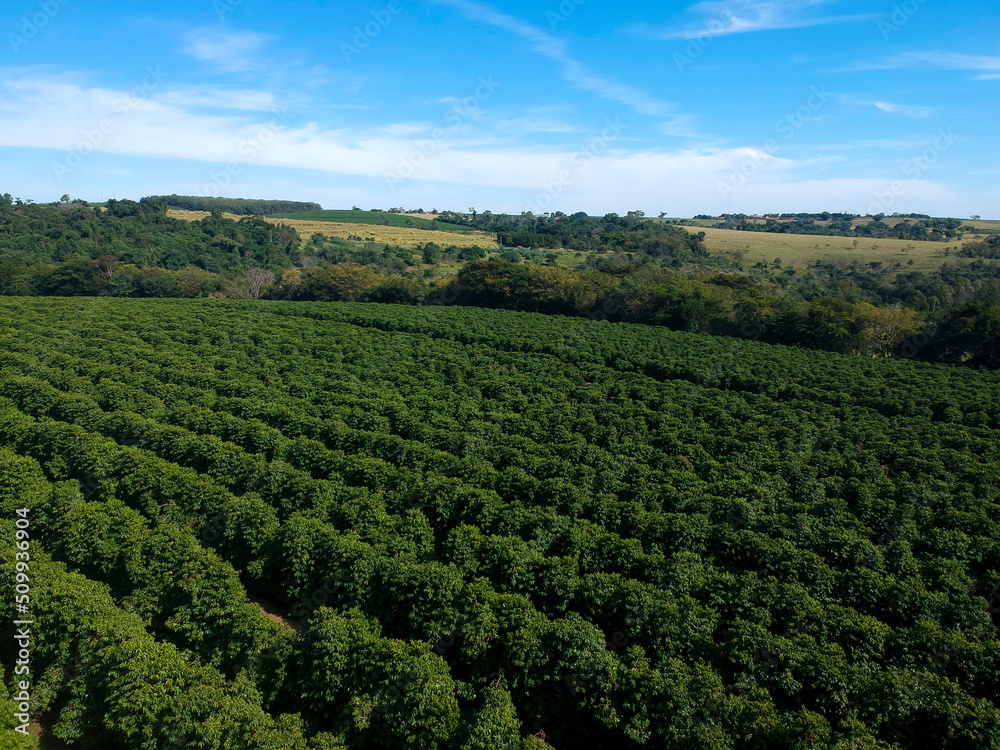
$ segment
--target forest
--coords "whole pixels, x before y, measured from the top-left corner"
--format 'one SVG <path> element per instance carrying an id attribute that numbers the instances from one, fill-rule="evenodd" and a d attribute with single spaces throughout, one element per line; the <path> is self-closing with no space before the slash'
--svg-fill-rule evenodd
<path id="1" fill-rule="evenodd" d="M 993 371 L 857 357 L 609 321 L 442 304 L 420 306 L 255 300 L 4 297 L 0 304 L 0 555 L 7 577 L 13 578 L 19 537 L 31 557 L 32 691 L 53 734 L 80 748 L 405 748 L 447 750 L 572 748 L 953 750 L 1000 746 L 1000 454 L 1000 375 Z M 26 615 L 5 595 L 0 610 L 7 622 Z M 9 668 L 17 644 L 5 638 L 2 662 Z M 7 720 L 15 705 L 1 695 Z"/>

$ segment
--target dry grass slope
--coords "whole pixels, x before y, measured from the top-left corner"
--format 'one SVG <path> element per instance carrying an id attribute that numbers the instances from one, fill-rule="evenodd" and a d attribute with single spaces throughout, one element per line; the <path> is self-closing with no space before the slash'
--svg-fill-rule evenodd
<path id="1" fill-rule="evenodd" d="M 331 237 L 347 238 L 352 237 L 372 238 L 379 243 L 387 243 L 406 247 L 429 242 L 434 242 L 444 247 L 451 245 L 462 247 L 478 246 L 488 249 L 495 249 L 499 246 L 490 236 L 483 232 L 467 233 L 449 232 L 363 224 L 337 223 L 326 221 L 306 221 L 290 219 L 268 220 L 275 224 L 282 223 L 293 227 L 306 239 L 316 233 Z M 189 221 L 198 221 L 210 214 L 206 212 L 168 209 L 168 216 Z M 236 220 L 243 218 L 237 215 L 225 213 L 224 217 Z"/>
<path id="2" fill-rule="evenodd" d="M 771 262 L 780 257 L 784 267 L 793 266 L 803 271 L 808 261 L 842 259 L 864 263 L 881 261 L 885 267 L 900 263 L 903 269 L 926 271 L 939 268 L 946 262 L 971 263 L 971 259 L 944 256 L 944 249 L 961 247 L 965 240 L 954 240 L 950 242 L 937 242 L 888 239 L 855 238 L 814 235 L 797 235 L 692 227 L 685 227 L 690 233 L 705 232 L 705 246 L 713 254 L 747 251 L 746 262 L 752 264 L 758 261 Z M 913 259 L 913 265 L 907 265 Z"/>

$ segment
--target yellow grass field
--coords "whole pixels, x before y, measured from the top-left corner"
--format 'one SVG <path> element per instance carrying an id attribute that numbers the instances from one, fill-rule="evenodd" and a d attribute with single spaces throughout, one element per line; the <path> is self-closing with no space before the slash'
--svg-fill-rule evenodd
<path id="1" fill-rule="evenodd" d="M 306 241 L 312 235 L 318 233 L 326 236 L 346 239 L 350 237 L 374 238 L 376 242 L 404 246 L 412 246 L 429 242 L 434 242 L 444 247 L 451 245 L 462 247 L 478 246 L 487 249 L 495 249 L 499 247 L 490 236 L 483 232 L 464 233 L 428 230 L 401 227 L 320 221 L 306 221 L 290 219 L 267 220 L 275 224 L 282 223 L 294 227 Z M 179 219 L 191 221 L 199 221 L 210 214 L 206 212 L 168 209 L 168 216 Z M 237 215 L 224 213 L 223 217 L 237 220 L 243 217 Z"/>
<path id="2" fill-rule="evenodd" d="M 829 236 L 780 234 L 693 227 L 685 227 L 690 233 L 705 232 L 705 246 L 712 254 L 747 251 L 746 262 L 752 264 L 758 261 L 771 262 L 780 257 L 785 268 L 792 266 L 804 271 L 808 261 L 842 258 L 863 263 L 881 261 L 885 267 L 901 264 L 901 270 L 928 270 L 937 269 L 947 262 L 969 263 L 973 259 L 943 256 L 946 248 L 960 248 L 965 240 L 954 240 L 950 242 L 938 242 L 885 239 L 857 238 L 857 248 L 854 238 Z M 913 265 L 907 265 L 913 259 Z"/>

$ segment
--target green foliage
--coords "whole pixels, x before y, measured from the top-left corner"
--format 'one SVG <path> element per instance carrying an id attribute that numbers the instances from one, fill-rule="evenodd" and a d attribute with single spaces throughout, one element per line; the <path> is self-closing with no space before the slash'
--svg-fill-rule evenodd
<path id="1" fill-rule="evenodd" d="M 369 211 L 355 210 L 321 210 L 317 209 L 300 212 L 275 214 L 273 218 L 288 218 L 307 221 L 324 221 L 344 223 L 381 225 L 386 218 L 388 221 L 387 226 L 400 227 L 414 226 L 421 229 L 432 229 L 444 231 L 470 232 L 472 228 L 457 226 L 417 217 L 410 217 L 392 213 L 383 214 L 374 209 Z"/>
<path id="2" fill-rule="evenodd" d="M 159 204 L 173 208 L 195 211 L 217 211 L 242 215 L 268 215 L 285 213 L 292 214 L 307 212 L 321 211 L 322 207 L 316 203 L 276 200 L 241 199 L 213 197 L 180 196 L 174 194 L 165 196 L 148 196 L 139 202 L 146 204 Z"/>
<path id="3" fill-rule="evenodd" d="M 51 712 L 55 734 L 82 747 L 465 748 L 505 747 L 710 748 L 985 748 L 1000 744 L 1000 523 L 998 375 L 991 371 L 855 357 L 581 319 L 461 306 L 182 300 L 5 298 L 0 309 L 0 557 L 11 567 L 14 509 L 30 509 L 36 706 Z M 632 269 L 587 288 L 562 268 L 473 264 L 462 278 L 506 302 L 528 293 L 557 306 L 623 284 L 635 305 L 689 325 L 712 313 L 710 288 L 746 291 L 739 283 L 698 286 L 675 276 L 659 287 Z M 861 303 L 818 308 L 809 325 L 854 336 L 852 313 L 889 326 Z M 381 282 L 358 294 L 405 293 Z M 13 618 L 13 601 L 2 598 L 0 617 Z M 346 281 L 371 281 L 356 268 Z"/>
<path id="4" fill-rule="evenodd" d="M 18 703 L 13 697 L 18 694 L 17 683 L 18 678 L 12 675 L 11 684 L 15 686 L 14 690 L 8 690 L 8 677 L 0 666 L 0 750 L 37 750 L 39 746 L 37 738 L 30 734 L 25 734 L 15 728 L 23 726 L 20 719 L 14 717 L 19 712 Z"/>
<path id="5" fill-rule="evenodd" d="M 167 217 L 164 204 L 111 200 L 102 211 L 79 203 L 42 205 L 28 204 L 0 215 L 0 291 L 4 294 L 27 294 L 81 296 L 109 293 L 121 296 L 169 296 L 176 295 L 181 273 L 192 267 L 216 274 L 241 273 L 250 267 L 288 268 L 298 256 L 301 240 L 296 231 L 286 226 L 270 224 L 255 216 L 235 221 L 223 218 L 218 212 L 195 223 Z"/>
<path id="6" fill-rule="evenodd" d="M 508 691 L 500 683 L 485 687 L 483 698 L 483 705 L 475 714 L 470 735 L 461 746 L 461 750 L 518 750 L 521 743 L 520 732 L 520 723 L 517 718 L 515 708 Z"/>

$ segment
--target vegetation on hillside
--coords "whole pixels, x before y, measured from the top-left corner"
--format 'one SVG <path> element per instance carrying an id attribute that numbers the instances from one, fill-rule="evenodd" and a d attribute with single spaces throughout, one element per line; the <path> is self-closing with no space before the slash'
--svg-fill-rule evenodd
<path id="1" fill-rule="evenodd" d="M 267 215 L 283 213 L 291 214 L 321 210 L 322 206 L 318 203 L 281 200 L 270 200 L 177 195 L 173 194 L 161 196 L 149 196 L 141 199 L 141 204 L 155 203 L 173 208 L 196 211 L 217 211 L 241 215 Z"/>
<path id="2" fill-rule="evenodd" d="M 907 219 L 889 224 L 883 221 L 884 215 L 862 223 L 855 223 L 849 215 L 836 218 L 821 226 L 812 218 L 798 218 L 791 220 L 765 219 L 763 223 L 753 220 L 745 214 L 729 214 L 724 217 L 723 221 L 715 225 L 716 228 L 760 232 L 857 237 L 889 238 L 909 240 L 946 241 L 962 237 L 965 231 L 962 220 L 950 218 L 937 219 L 925 218 L 912 223 Z"/>
<path id="3" fill-rule="evenodd" d="M 709 254 L 700 236 L 666 223 L 646 221 L 637 211 L 623 217 L 552 216 L 546 217 L 442 214 L 442 222 L 487 227 L 508 242 L 524 241 L 526 246 L 503 249 L 421 243 L 409 247 L 313 234 L 305 242 L 294 228 L 250 216 L 235 221 L 215 212 L 191 223 L 170 218 L 161 204 L 111 200 L 103 211 L 78 202 L 40 205 L 14 203 L 8 196 L 0 202 L 0 295 L 269 298 L 290 300 L 391 302 L 414 305 L 442 302 L 608 319 L 863 355 L 906 357 L 976 366 L 1000 367 L 1000 265 L 994 261 L 996 238 L 967 244 L 960 254 L 979 256 L 973 263 L 944 265 L 936 273 L 848 260 L 816 261 L 804 268 L 785 268 L 780 258 L 748 266 L 739 253 Z"/>
<path id="4" fill-rule="evenodd" d="M 374 209 L 369 211 L 355 210 L 320 210 L 301 213 L 278 214 L 271 217 L 276 219 L 289 218 L 306 221 L 376 225 L 404 228 L 470 233 L 474 230 L 469 227 L 416 216 L 401 215 L 392 211 L 379 211 Z"/>

